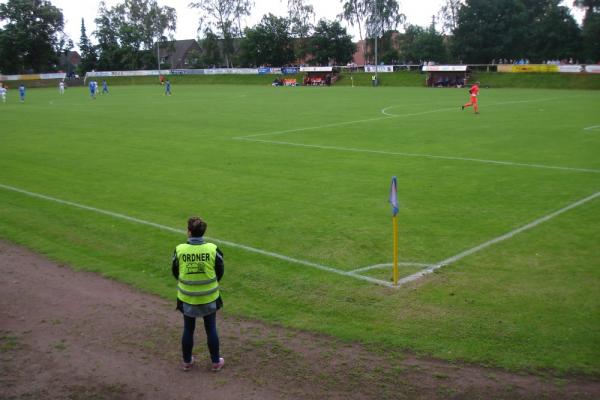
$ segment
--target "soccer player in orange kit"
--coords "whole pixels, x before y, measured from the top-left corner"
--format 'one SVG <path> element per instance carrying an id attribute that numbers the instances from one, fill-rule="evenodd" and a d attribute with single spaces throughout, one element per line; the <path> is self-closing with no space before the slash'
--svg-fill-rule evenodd
<path id="1" fill-rule="evenodd" d="M 478 107 L 478 101 L 477 97 L 479 93 L 479 86 L 480 82 L 478 81 L 473 84 L 469 90 L 470 96 L 470 101 L 462 106 L 462 111 L 466 107 L 473 106 L 475 114 L 479 114 Z"/>

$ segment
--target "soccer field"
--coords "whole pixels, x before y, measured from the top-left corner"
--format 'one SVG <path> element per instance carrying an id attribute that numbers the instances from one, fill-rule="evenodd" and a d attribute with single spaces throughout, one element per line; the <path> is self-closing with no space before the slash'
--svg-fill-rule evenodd
<path id="1" fill-rule="evenodd" d="M 170 258 L 175 245 L 183 240 L 186 217 L 198 214 L 208 221 L 207 235 L 224 250 L 226 262 L 223 295 L 228 313 L 330 334 L 345 340 L 356 340 L 386 351 L 407 349 L 445 359 L 481 362 L 513 369 L 551 368 L 566 371 L 600 374 L 600 93 L 594 91 L 481 89 L 479 115 L 459 107 L 468 100 L 467 89 L 382 88 L 281 88 L 246 86 L 174 86 L 171 98 L 158 86 L 111 86 L 111 93 L 92 101 L 83 88 L 69 88 L 63 97 L 54 89 L 29 90 L 26 103 L 19 103 L 13 89 L 6 104 L 0 104 L 0 236 L 77 267 L 96 271 L 172 299 L 175 285 L 170 273 Z M 404 278 L 444 265 L 433 273 L 391 289 L 392 235 L 391 210 L 388 201 L 390 178 L 398 176 L 400 275 Z"/>

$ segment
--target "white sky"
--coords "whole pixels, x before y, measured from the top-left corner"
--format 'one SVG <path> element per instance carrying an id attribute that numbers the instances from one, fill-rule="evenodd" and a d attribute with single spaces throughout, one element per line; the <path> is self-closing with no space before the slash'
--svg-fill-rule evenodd
<path id="1" fill-rule="evenodd" d="M 99 0 L 50 0 L 53 5 L 62 9 L 65 19 L 65 31 L 77 46 L 80 36 L 81 17 L 85 19 L 86 31 L 91 40 L 95 42 L 91 34 L 95 29 L 94 19 L 97 17 Z M 198 20 L 200 14 L 198 9 L 189 9 L 190 0 L 158 0 L 159 5 L 163 6 L 167 5 L 177 10 L 177 30 L 175 34 L 175 39 L 191 39 L 197 37 Z M 432 15 L 437 14 L 444 0 L 399 0 L 401 11 L 406 15 L 408 23 L 425 26 L 430 24 Z M 245 20 L 247 26 L 253 26 L 261 20 L 262 16 L 268 13 L 272 13 L 278 16 L 287 16 L 287 0 L 254 0 L 255 4 L 252 10 L 252 15 Z M 342 11 L 342 3 L 338 0 L 306 0 L 307 4 L 313 5 L 317 20 L 324 18 L 332 20 Z M 343 22 L 341 23 L 358 41 L 358 31 L 355 32 Z M 104 0 L 109 8 L 121 2 L 121 0 Z M 4 4 L 7 0 L 0 0 Z"/>
<path id="2" fill-rule="evenodd" d="M 94 20 L 97 16 L 99 0 L 50 0 L 53 5 L 62 9 L 65 19 L 65 31 L 73 41 L 77 48 L 80 36 L 81 18 L 84 18 L 88 36 L 95 44 L 95 38 L 91 35 L 95 28 Z M 175 34 L 175 39 L 190 39 L 198 37 L 196 31 L 198 27 L 199 10 L 187 7 L 191 0 L 159 0 L 158 3 L 162 6 L 167 5 L 177 10 L 177 30 Z M 423 26 L 429 26 L 432 16 L 438 13 L 445 0 L 399 0 L 400 9 L 407 17 L 407 23 Z M 287 16 L 287 0 L 254 0 L 255 4 L 252 10 L 252 15 L 245 20 L 246 26 L 252 26 L 259 22 L 263 15 L 270 13 L 280 16 Z M 316 14 L 316 20 L 323 18 L 333 20 L 342 11 L 341 0 L 306 0 L 306 4 L 312 4 Z M 353 35 L 355 40 L 359 39 L 358 30 L 348 26 L 343 20 L 342 24 L 347 28 L 349 34 Z M 104 0 L 109 8 L 123 1 L 121 0 Z M 572 10 L 576 18 L 580 24 L 583 13 L 579 10 Z M 573 0 L 567 0 L 562 3 L 570 6 Z M 8 0 L 0 0 L 0 3 L 6 3 Z"/>

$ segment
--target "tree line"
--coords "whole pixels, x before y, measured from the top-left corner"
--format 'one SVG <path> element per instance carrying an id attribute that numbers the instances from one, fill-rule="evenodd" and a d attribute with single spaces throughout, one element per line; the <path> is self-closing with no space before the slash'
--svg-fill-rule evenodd
<path id="1" fill-rule="evenodd" d="M 301 63 L 314 65 L 345 64 L 352 60 L 357 48 L 342 22 L 357 30 L 364 59 L 371 63 L 375 61 L 375 37 L 378 45 L 378 61 L 388 64 L 420 63 L 427 60 L 442 63 L 486 63 L 516 60 L 539 62 L 550 60 L 571 60 L 584 63 L 600 62 L 600 0 L 574 0 L 572 4 L 585 12 L 582 24 L 577 23 L 568 7 L 558 0 L 447 0 L 428 26 L 417 26 L 408 22 L 397 0 L 339 0 L 339 14 L 317 21 L 313 7 L 304 0 L 287 0 L 287 16 L 264 15 L 255 26 L 243 26 L 243 20 L 251 14 L 254 3 L 250 0 L 203 0 L 190 3 L 189 7 L 199 14 L 198 39 L 201 50 L 191 58 L 192 67 L 281 66 Z M 95 21 L 96 29 L 88 34 L 85 21 L 81 19 L 81 32 L 78 44 L 81 56 L 80 72 L 92 70 L 154 69 L 157 64 L 156 46 L 172 43 L 177 26 L 176 10 L 167 6 L 159 6 L 156 0 L 124 0 L 111 8 L 101 1 Z M 63 69 L 58 60 L 74 48 L 74 41 L 64 33 L 64 18 L 61 10 L 51 4 L 51 0 L 10 0 L 0 6 L 0 72 L 5 73 L 48 72 Z"/>

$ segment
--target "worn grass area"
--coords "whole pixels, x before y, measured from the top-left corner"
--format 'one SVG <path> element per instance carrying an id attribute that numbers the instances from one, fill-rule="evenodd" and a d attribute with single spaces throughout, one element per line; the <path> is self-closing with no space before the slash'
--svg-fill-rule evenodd
<path id="1" fill-rule="evenodd" d="M 416 283 L 400 289 L 392 289 L 242 249 L 240 244 L 344 271 L 391 262 L 391 217 L 387 200 L 390 177 L 398 175 L 400 204 L 400 261 L 426 264 L 441 261 L 567 206 L 600 190 L 600 135 L 598 115 L 600 94 L 590 91 L 514 90 L 481 90 L 481 115 L 459 109 L 466 100 L 466 90 L 405 88 L 278 88 L 247 86 L 174 84 L 172 97 L 165 97 L 160 86 L 111 87 L 111 94 L 91 101 L 83 88 L 70 88 L 62 98 L 52 89 L 29 90 L 26 103 L 18 104 L 14 90 L 9 93 L 9 102 L 1 105 L 0 184 L 184 230 L 185 218 L 197 213 L 209 222 L 208 236 L 231 243 L 219 243 L 226 255 L 226 276 L 222 286 L 227 312 L 362 342 L 382 351 L 410 350 L 450 360 L 465 360 L 515 369 L 551 369 L 596 375 L 600 373 L 599 334 L 600 200 L 593 200 L 528 231 L 461 260 Z M 0 187 L 0 237 L 25 245 L 75 267 L 92 270 L 165 297 L 175 295 L 169 262 L 174 246 L 184 239 L 183 235 L 10 190 Z M 387 281 L 391 271 L 377 268 L 363 274 Z"/>

